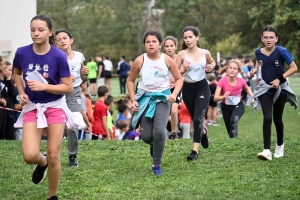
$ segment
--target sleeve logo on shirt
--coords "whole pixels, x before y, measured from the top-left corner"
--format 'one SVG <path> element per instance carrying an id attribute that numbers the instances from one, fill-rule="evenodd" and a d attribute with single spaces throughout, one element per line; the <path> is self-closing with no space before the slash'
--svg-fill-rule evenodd
<path id="1" fill-rule="evenodd" d="M 259 62 L 261 67 L 263 66 L 263 64 L 262 60 L 257 61 Z"/>

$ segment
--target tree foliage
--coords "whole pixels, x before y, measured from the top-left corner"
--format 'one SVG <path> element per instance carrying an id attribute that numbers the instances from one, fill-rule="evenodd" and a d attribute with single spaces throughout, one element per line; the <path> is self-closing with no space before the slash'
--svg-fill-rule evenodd
<path id="1" fill-rule="evenodd" d="M 158 0 L 154 1 L 148 0 L 100 0 L 37 0 L 38 12 L 47 14 L 53 18 L 56 28 L 64 28 L 70 30 L 75 39 L 75 44 L 76 48 L 82 51 L 87 58 L 97 54 L 110 56 L 115 63 L 118 61 L 121 54 L 126 54 L 128 59 L 133 59 L 144 51 L 143 42 L 143 34 L 147 27 L 151 22 L 160 20 L 164 31 L 166 35 L 172 35 L 176 37 L 181 41 L 182 35 L 182 30 L 189 25 L 196 26 L 200 28 L 202 40 L 202 46 L 209 49 L 214 57 L 219 50 L 222 55 L 234 56 L 240 54 L 253 54 L 255 48 L 262 46 L 260 39 L 262 27 L 270 24 L 277 28 L 279 37 L 279 44 L 286 47 L 294 56 L 297 64 L 300 61 L 298 57 L 300 50 L 300 0 L 229 0 L 225 1 L 221 0 L 208 1 L 204 0 Z M 149 6 L 154 2 L 154 6 Z"/>

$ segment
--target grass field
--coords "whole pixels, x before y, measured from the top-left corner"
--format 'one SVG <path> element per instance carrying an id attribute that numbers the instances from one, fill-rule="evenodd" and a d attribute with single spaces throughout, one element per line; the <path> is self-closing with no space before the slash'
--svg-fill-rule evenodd
<path id="1" fill-rule="evenodd" d="M 167 140 L 162 167 L 164 175 L 154 177 L 151 173 L 151 158 L 149 154 L 149 146 L 141 141 L 79 141 L 80 152 L 78 156 L 79 162 L 79 167 L 75 168 L 68 167 L 67 143 L 64 139 L 61 159 L 62 173 L 58 196 L 62 199 L 180 199 L 193 199 L 263 199 L 296 199 L 300 199 L 300 133 L 300 112 L 286 104 L 283 118 L 285 126 L 285 154 L 283 158 L 270 161 L 261 161 L 256 158 L 257 153 L 263 149 L 262 136 L 262 115 L 261 111 L 254 113 L 248 106 L 244 115 L 239 123 L 239 138 L 229 140 L 222 120 L 220 127 L 209 127 L 209 135 L 211 142 L 210 148 L 206 149 L 200 148 L 198 161 L 187 163 L 186 158 L 192 147 L 192 140 L 183 140 L 175 141 Z M 39 185 L 34 185 L 31 181 L 31 176 L 34 166 L 29 166 L 22 160 L 21 141 L 0 141 L 0 199 L 46 199 L 47 193 L 47 179 Z M 290 78 L 292 88 L 300 94 L 300 83 L 299 78 Z M 273 126 L 272 146 L 273 153 L 276 140 L 275 130 Z M 45 151 L 47 141 L 42 141 L 41 151 Z M 119 96 L 117 92 L 112 91 L 115 97 Z"/>

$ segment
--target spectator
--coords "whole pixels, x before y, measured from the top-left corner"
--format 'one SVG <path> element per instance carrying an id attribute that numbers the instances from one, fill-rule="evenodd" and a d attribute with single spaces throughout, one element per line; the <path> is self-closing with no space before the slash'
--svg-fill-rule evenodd
<path id="1" fill-rule="evenodd" d="M 111 80 L 112 76 L 113 66 L 112 62 L 110 61 L 108 56 L 104 56 L 104 62 L 103 60 L 105 72 L 104 75 L 105 73 L 105 84 L 109 89 L 109 93 L 112 94 Z"/>
<path id="2" fill-rule="evenodd" d="M 192 120 L 190 115 L 185 105 L 183 100 L 182 100 L 179 107 L 179 125 L 182 132 L 182 138 L 185 139 L 190 139 L 190 138 L 191 132 L 190 134 L 191 129 L 190 125 L 191 125 Z"/>
<path id="3" fill-rule="evenodd" d="M 126 92 L 126 84 L 128 75 L 130 68 L 130 67 L 126 61 L 125 58 L 126 58 L 125 55 L 122 55 L 120 58 L 120 62 L 118 64 L 118 71 L 120 87 L 120 94 L 125 94 Z"/>
<path id="4" fill-rule="evenodd" d="M 129 127 L 129 121 L 127 120 L 121 120 L 117 122 L 118 127 L 119 127 L 115 132 L 116 140 L 123 140 L 123 138 L 126 132 L 128 131 Z"/>
<path id="5" fill-rule="evenodd" d="M 96 60 L 98 68 L 98 72 L 97 75 L 98 73 L 97 82 L 97 87 L 101 86 L 105 84 L 104 81 L 105 75 L 104 64 L 101 56 L 97 55 L 99 56 L 96 56 Z"/>
<path id="6" fill-rule="evenodd" d="M 97 94 L 96 96 L 96 86 L 97 88 L 96 81 L 98 76 L 97 75 L 97 68 L 98 70 L 97 64 L 98 63 L 94 62 L 93 58 L 89 58 L 87 65 L 86 63 L 86 68 L 87 66 L 89 70 L 88 74 L 88 78 L 90 83 L 90 90 L 91 96 L 92 98 L 96 98 Z"/>

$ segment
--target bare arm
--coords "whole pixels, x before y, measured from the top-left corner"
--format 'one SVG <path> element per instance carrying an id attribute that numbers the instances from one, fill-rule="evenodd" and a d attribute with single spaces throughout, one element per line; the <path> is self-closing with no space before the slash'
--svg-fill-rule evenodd
<path id="1" fill-rule="evenodd" d="M 286 78 L 298 71 L 298 69 L 296 64 L 294 61 L 289 65 L 290 67 L 283 75 L 284 78 Z"/>
<path id="2" fill-rule="evenodd" d="M 246 86 L 248 87 L 244 88 L 245 91 L 250 97 L 253 96 L 252 89 L 251 91 L 250 87 Z"/>
<path id="3" fill-rule="evenodd" d="M 18 91 L 20 95 L 25 93 L 24 90 L 24 88 L 22 79 L 21 74 L 22 76 L 22 71 L 16 68 L 14 68 L 14 75 L 15 83 L 18 89 Z"/>
<path id="4" fill-rule="evenodd" d="M 205 53 L 207 64 L 205 68 L 206 73 L 207 72 L 210 72 L 215 68 L 216 64 L 214 60 L 211 55 L 211 53 L 207 50 L 205 50 Z"/>
<path id="5" fill-rule="evenodd" d="M 216 89 L 214 96 L 214 101 L 217 102 L 221 100 L 224 100 L 226 98 L 224 96 L 220 96 L 221 92 L 221 87 L 217 86 Z"/>
<path id="6" fill-rule="evenodd" d="M 177 54 L 176 61 L 176 65 L 179 70 L 180 74 L 184 74 L 187 70 L 190 63 L 188 62 L 183 63 L 184 61 L 184 55 L 183 51 L 181 51 Z M 184 63 L 184 67 L 180 67 L 183 65 Z"/>
<path id="7" fill-rule="evenodd" d="M 183 78 L 180 73 L 176 65 L 176 64 L 173 59 L 168 56 L 165 57 L 166 63 L 169 67 L 169 69 L 175 81 L 175 88 L 173 92 L 174 94 L 178 95 L 180 91 L 182 88 L 183 82 Z"/>

